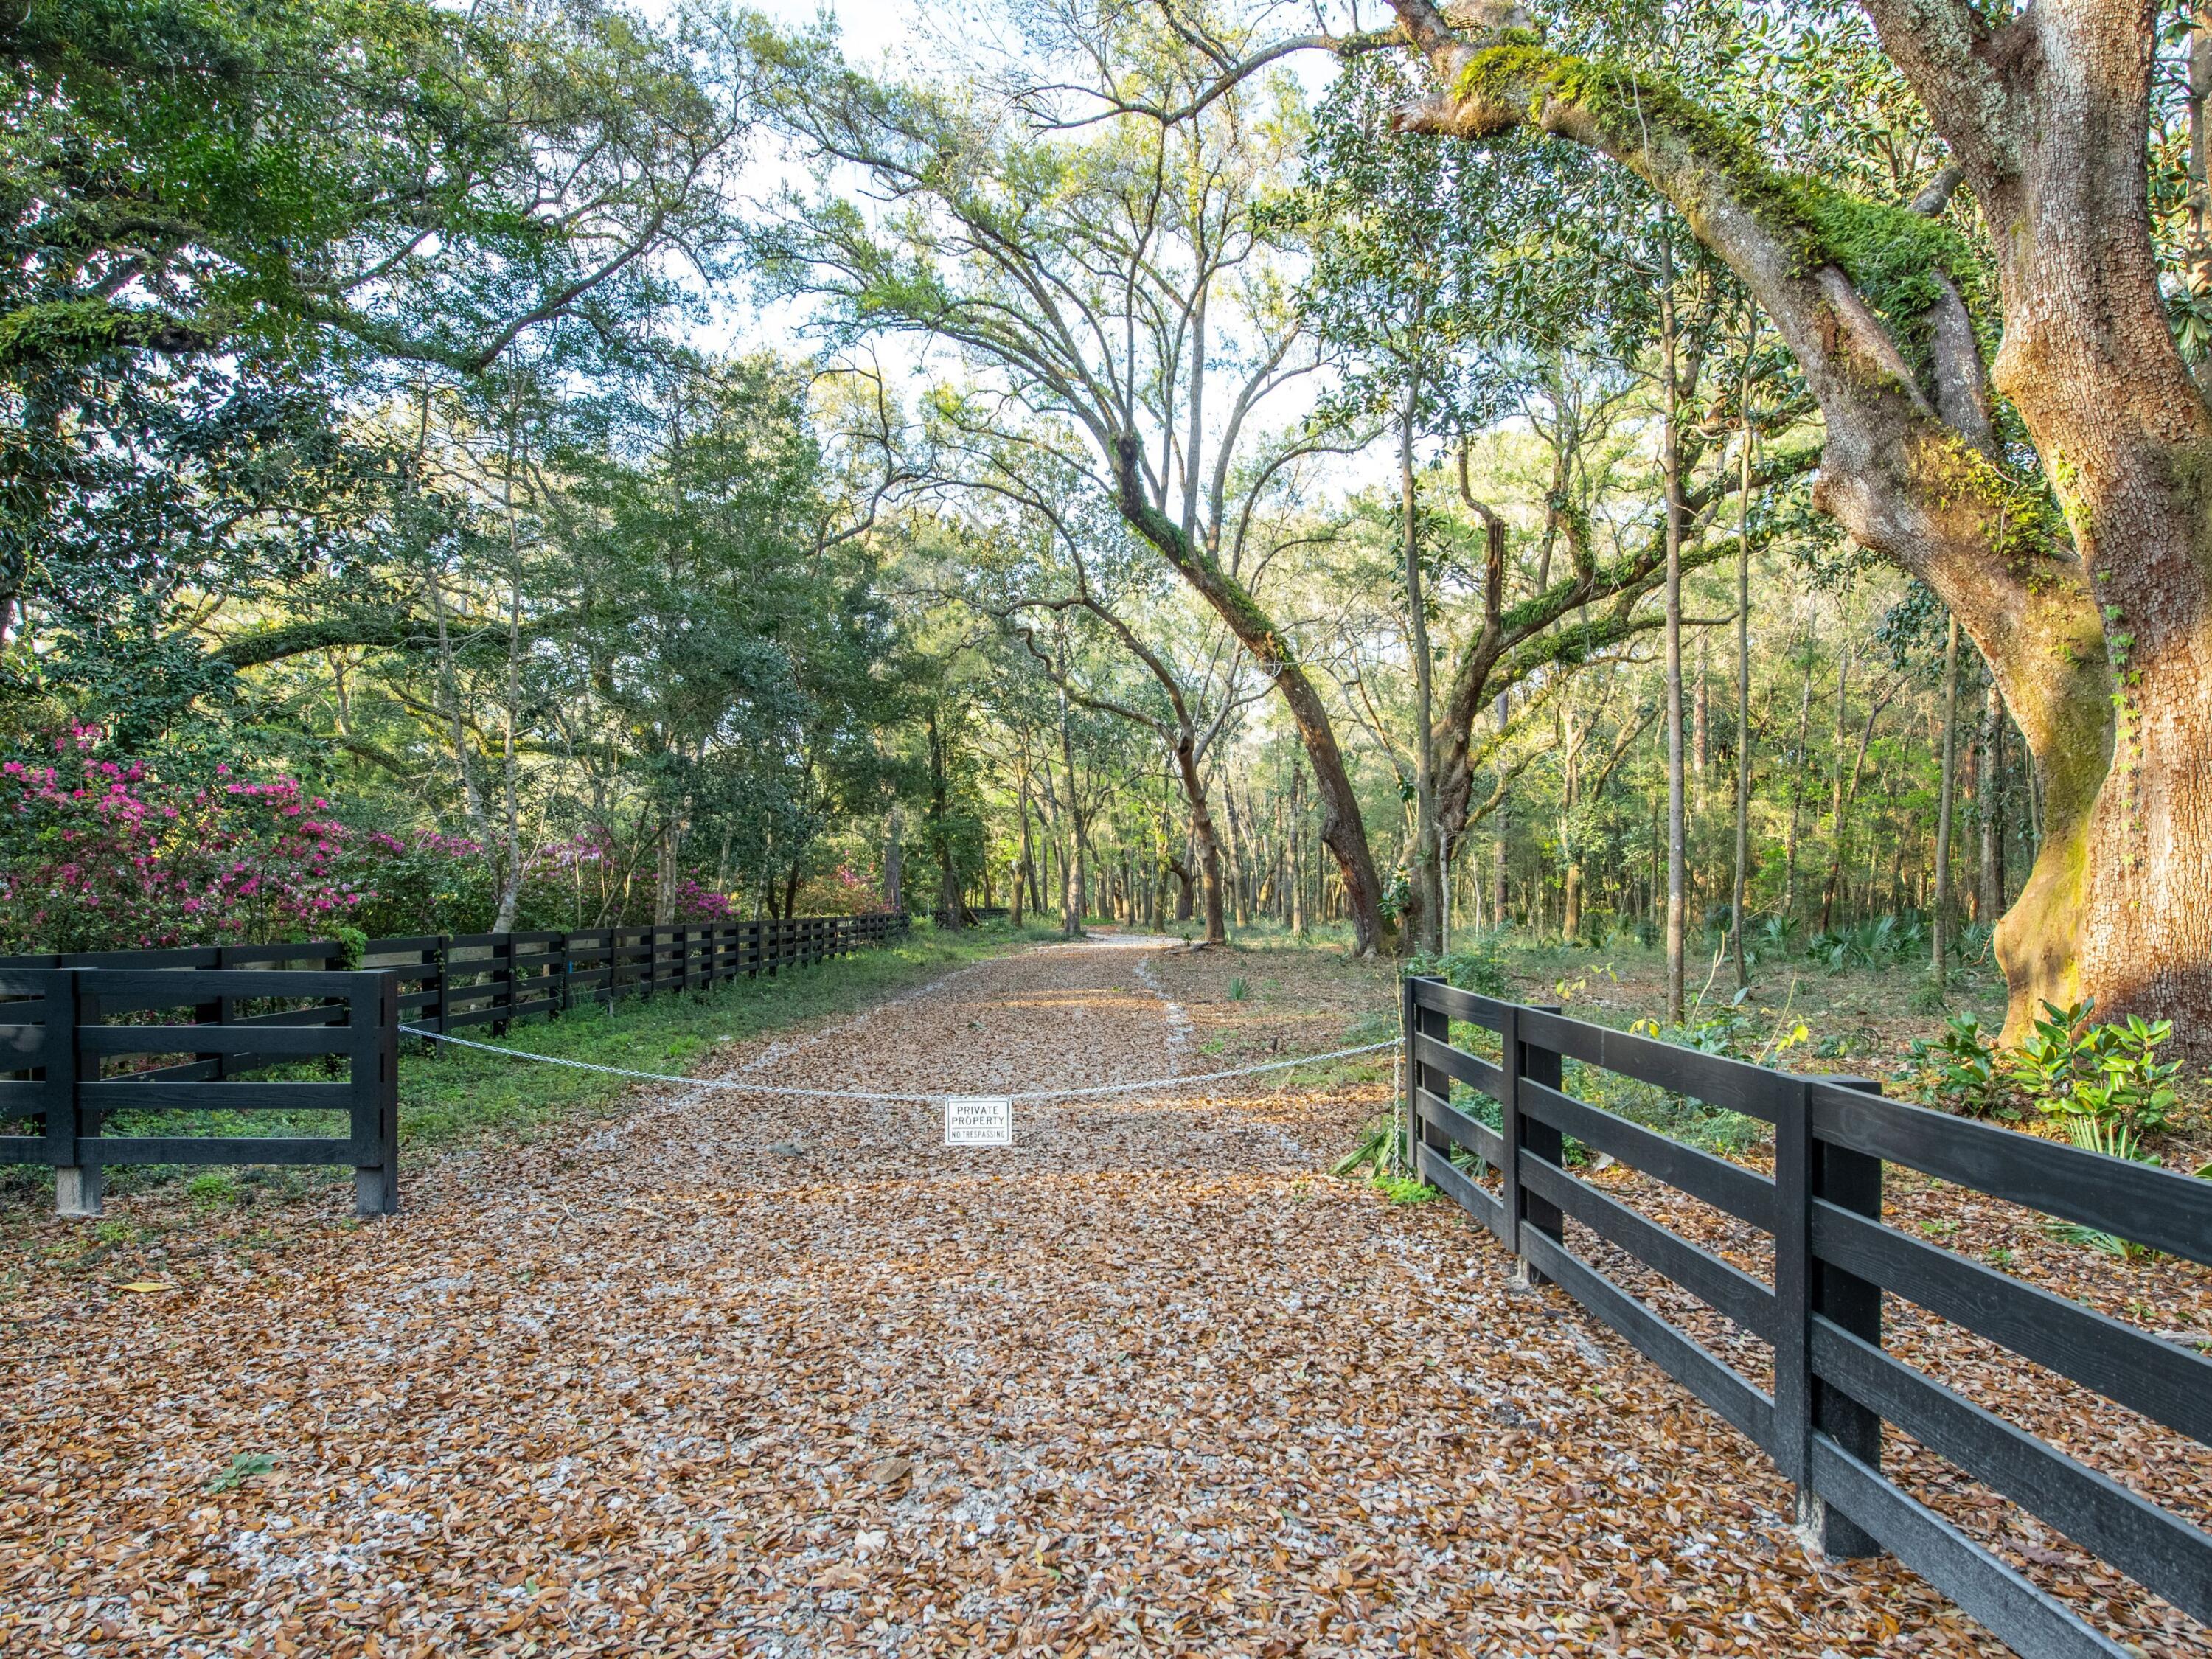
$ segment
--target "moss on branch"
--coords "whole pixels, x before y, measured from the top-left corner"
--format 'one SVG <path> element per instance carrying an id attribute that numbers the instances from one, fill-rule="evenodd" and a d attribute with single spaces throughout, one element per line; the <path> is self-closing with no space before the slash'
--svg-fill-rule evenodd
<path id="1" fill-rule="evenodd" d="M 1815 178 L 1774 167 L 1745 131 L 1667 81 L 1606 60 L 1556 52 L 1524 39 L 1511 39 L 1474 52 L 1464 61 L 1449 89 L 1466 111 L 1466 128 L 1478 133 L 1524 125 L 1599 141 L 1696 221 L 1696 199 L 1713 183 L 1787 250 L 1800 273 L 1832 265 L 1841 270 L 1914 356 L 1925 345 L 1929 318 L 1947 277 L 1973 309 L 1983 288 L 1981 267 L 1967 241 L 1948 225 L 1901 206 L 1871 202 Z"/>

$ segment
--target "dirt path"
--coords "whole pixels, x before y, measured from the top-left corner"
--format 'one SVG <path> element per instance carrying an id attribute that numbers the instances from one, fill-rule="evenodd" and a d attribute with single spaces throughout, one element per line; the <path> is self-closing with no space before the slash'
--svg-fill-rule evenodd
<path id="1" fill-rule="evenodd" d="M 948 1152 L 930 1109 L 669 1091 L 583 1139 L 443 1164 L 411 1179 L 405 1215 L 362 1228 L 319 1224 L 256 1270 L 219 1251 L 199 1281 L 161 1296 L 41 1279 L 14 1313 L 0 1369 L 0 1650 L 106 1654 L 757 1654 L 1172 1651 L 1194 1654 L 2002 1651 L 1906 1574 L 1883 1566 L 1816 1570 L 1786 1529 L 1787 1492 L 1711 1414 L 1554 1298 L 1509 1292 L 1501 1255 L 1444 1205 L 1401 1206 L 1316 1172 L 1374 1105 L 1312 1095 L 1136 1098 L 1020 1109 L 1012 1150 Z M 1057 947 L 976 965 L 829 1031 L 732 1058 L 723 1070 L 836 1086 L 980 1092 L 1206 1070 L 1170 1000 L 1173 967 L 1139 946 Z"/>

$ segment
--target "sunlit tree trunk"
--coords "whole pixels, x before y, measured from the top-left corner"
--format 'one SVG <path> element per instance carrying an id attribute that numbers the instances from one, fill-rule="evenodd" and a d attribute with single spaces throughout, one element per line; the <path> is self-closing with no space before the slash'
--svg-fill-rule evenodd
<path id="1" fill-rule="evenodd" d="M 1809 717 L 1814 670 L 1818 657 L 1817 631 L 1810 617 L 1803 645 L 1804 662 L 1799 710 L 1790 785 L 1790 811 L 1784 844 L 1784 886 L 1782 913 L 1787 918 L 1797 915 L 1799 848 L 1809 739 Z"/>
<path id="2" fill-rule="evenodd" d="M 1930 915 L 1932 969 L 1938 984 L 1944 982 L 1948 971 L 1948 939 L 1950 860 L 1956 769 L 1956 717 L 1959 629 L 1954 617 L 1948 621 L 1945 647 L 1940 794 Z"/>
<path id="3" fill-rule="evenodd" d="M 1751 763 L 1750 541 L 1749 533 L 1753 433 L 1749 406 L 1749 370 L 1747 365 L 1740 403 L 1744 430 L 1739 473 L 1736 644 L 1736 757 L 1734 809 L 1735 834 L 1729 935 L 1736 983 L 1740 988 L 1748 984 L 1744 939 L 1748 890 Z"/>
<path id="4" fill-rule="evenodd" d="M 1026 770 L 1018 772 L 1018 834 L 1017 863 L 1011 878 L 1010 924 L 1017 932 L 1024 926 L 1025 914 L 1025 884 L 1030 864 L 1030 844 Z"/>
<path id="5" fill-rule="evenodd" d="M 1662 234 L 1660 291 L 1663 421 L 1662 434 L 1666 550 L 1665 624 L 1668 830 L 1666 949 L 1667 964 L 1667 1016 L 1670 1024 L 1680 1024 L 1685 1016 L 1686 880 L 1686 836 L 1684 761 L 1682 641 L 1677 339 L 1671 245 Z"/>
<path id="6" fill-rule="evenodd" d="M 1415 708 L 1412 738 L 1414 759 L 1414 836 L 1408 861 L 1411 891 L 1409 928 L 1401 945 L 1406 951 L 1435 954 L 1440 951 L 1443 895 L 1433 762 L 1434 729 L 1433 667 L 1425 611 L 1425 595 L 1419 555 L 1419 512 L 1414 448 L 1420 375 L 1417 368 L 1409 373 L 1401 419 L 1400 453 L 1403 566 L 1407 589 Z"/>

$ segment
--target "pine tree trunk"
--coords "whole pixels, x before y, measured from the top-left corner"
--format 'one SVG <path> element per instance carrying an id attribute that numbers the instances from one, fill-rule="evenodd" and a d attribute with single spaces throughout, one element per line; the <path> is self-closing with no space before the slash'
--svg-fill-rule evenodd
<path id="1" fill-rule="evenodd" d="M 1662 434 L 1666 554 L 1665 599 L 1666 708 L 1668 800 L 1667 951 L 1667 1018 L 1670 1024 L 1681 1024 L 1685 1016 L 1686 880 L 1686 839 L 1682 696 L 1681 526 L 1678 429 L 1680 395 L 1671 244 L 1662 230 L 1660 297 L 1664 406 Z"/>
<path id="2" fill-rule="evenodd" d="M 1417 369 L 1409 375 L 1401 420 L 1400 471 L 1403 568 L 1407 588 L 1414 690 L 1413 750 L 1415 829 L 1409 860 L 1409 901 L 1400 947 L 1404 952 L 1435 955 L 1441 951 L 1442 890 L 1435 775 L 1433 667 L 1425 613 L 1425 592 L 1419 558 L 1419 513 L 1413 445 L 1420 377 Z"/>
<path id="3" fill-rule="evenodd" d="M 1948 623 L 1945 653 L 1940 793 L 1932 899 L 1930 904 L 1932 969 L 1939 986 L 1945 981 L 1948 963 L 1947 953 L 1949 872 L 1956 770 L 1956 714 L 1959 629 L 1954 617 Z"/>
<path id="4" fill-rule="evenodd" d="M 1744 441 L 1739 465 L 1736 647 L 1737 650 L 1736 752 L 1734 809 L 1734 852 L 1730 906 L 1729 939 L 1736 984 L 1740 989 L 1748 985 L 1745 946 L 1746 911 L 1748 894 L 1749 829 L 1748 825 L 1751 769 L 1750 540 L 1749 537 L 1753 434 L 1749 406 L 1749 367 L 1739 409 L 1744 424 Z"/>
<path id="5" fill-rule="evenodd" d="M 1785 917 L 1795 917 L 1798 911 L 1798 866 L 1803 801 L 1809 739 L 1809 714 L 1817 648 L 1817 634 L 1809 628 L 1805 643 L 1805 668 L 1802 684 L 1800 711 L 1793 755 L 1790 793 L 1790 812 L 1784 845 L 1784 888 L 1782 912 Z"/>

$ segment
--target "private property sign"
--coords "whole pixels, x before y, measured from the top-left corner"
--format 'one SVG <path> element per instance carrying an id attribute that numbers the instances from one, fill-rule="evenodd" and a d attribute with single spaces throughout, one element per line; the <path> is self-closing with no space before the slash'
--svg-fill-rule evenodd
<path id="1" fill-rule="evenodd" d="M 1012 1100 L 1004 1097 L 948 1097 L 945 1102 L 945 1145 L 948 1146 L 1009 1146 L 1012 1140 Z"/>

